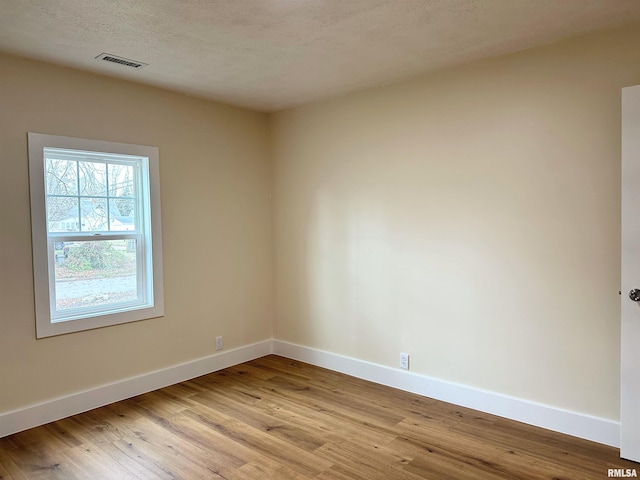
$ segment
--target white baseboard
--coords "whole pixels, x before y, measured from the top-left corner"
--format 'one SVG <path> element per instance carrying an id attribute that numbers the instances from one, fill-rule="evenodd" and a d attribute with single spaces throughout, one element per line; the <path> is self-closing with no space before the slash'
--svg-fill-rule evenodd
<path id="1" fill-rule="evenodd" d="M 565 410 L 542 404 L 429 377 L 404 370 L 396 369 L 349 357 L 281 341 L 273 340 L 273 353 L 284 357 L 301 361 L 370 381 L 439 400 L 570 435 L 619 448 L 620 440 L 620 423 L 615 421 Z"/>
<path id="2" fill-rule="evenodd" d="M 0 413 L 0 437 L 28 429 L 193 378 L 261 357 L 272 353 L 360 378 L 439 400 L 615 447 L 619 447 L 620 426 L 619 422 L 578 413 L 438 379 L 353 358 L 277 340 L 268 340 L 249 345 L 96 388 L 6 413 Z"/>
<path id="3" fill-rule="evenodd" d="M 127 379 L 117 382 L 17 410 L 5 413 L 0 413 L 0 438 L 4 436 L 38 426 L 115 402 L 184 381 L 267 355 L 272 353 L 272 339 L 226 351 L 213 355 Z"/>

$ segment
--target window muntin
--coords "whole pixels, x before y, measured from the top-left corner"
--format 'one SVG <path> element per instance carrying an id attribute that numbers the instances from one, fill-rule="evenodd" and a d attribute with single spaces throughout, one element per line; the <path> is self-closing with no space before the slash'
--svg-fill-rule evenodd
<path id="1" fill-rule="evenodd" d="M 163 314 L 161 244 L 158 163 L 157 148 L 29 133 L 29 143 L 37 333 L 42 337 L 159 316 Z"/>

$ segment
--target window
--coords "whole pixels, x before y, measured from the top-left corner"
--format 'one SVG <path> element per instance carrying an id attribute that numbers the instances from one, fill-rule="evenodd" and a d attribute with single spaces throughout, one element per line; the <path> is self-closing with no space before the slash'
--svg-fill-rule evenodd
<path id="1" fill-rule="evenodd" d="M 29 152 L 32 230 L 37 338 L 45 337 L 162 316 L 163 302 L 158 150 L 152 147 L 29 133 Z"/>

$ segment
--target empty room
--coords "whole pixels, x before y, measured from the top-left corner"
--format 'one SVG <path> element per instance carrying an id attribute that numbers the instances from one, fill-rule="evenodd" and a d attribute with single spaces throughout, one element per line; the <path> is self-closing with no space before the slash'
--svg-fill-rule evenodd
<path id="1" fill-rule="evenodd" d="M 0 479 L 357 479 L 592 479 L 638 477 L 640 457 L 640 225 L 640 3 L 636 0 L 111 0 L 0 0 Z"/>

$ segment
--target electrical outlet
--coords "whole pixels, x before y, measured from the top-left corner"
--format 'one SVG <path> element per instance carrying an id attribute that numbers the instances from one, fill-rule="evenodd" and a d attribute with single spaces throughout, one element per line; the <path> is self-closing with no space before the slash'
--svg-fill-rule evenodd
<path id="1" fill-rule="evenodd" d="M 221 336 L 217 336 L 216 339 L 216 344 L 215 349 L 218 350 L 222 350 L 223 348 L 223 337 Z"/>
<path id="2" fill-rule="evenodd" d="M 400 353 L 400 368 L 403 369 L 409 370 L 409 357 L 410 357 L 408 353 Z"/>

